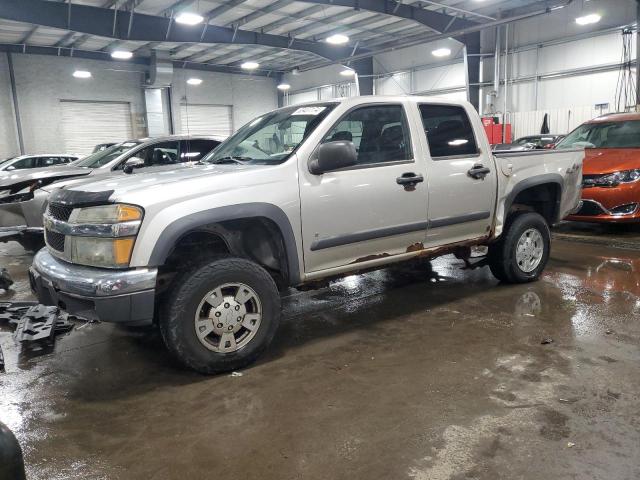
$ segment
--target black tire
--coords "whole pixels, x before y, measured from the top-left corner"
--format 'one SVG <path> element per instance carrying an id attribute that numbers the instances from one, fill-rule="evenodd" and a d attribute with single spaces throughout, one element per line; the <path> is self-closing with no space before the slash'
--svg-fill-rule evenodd
<path id="1" fill-rule="evenodd" d="M 498 280 L 507 283 L 524 283 L 537 280 L 548 262 L 550 251 L 550 231 L 546 221 L 539 213 L 527 212 L 516 214 L 510 218 L 499 241 L 489 246 L 488 259 L 491 272 Z M 519 238 L 529 229 L 535 229 L 540 233 L 543 243 L 543 253 L 540 261 L 536 268 L 529 272 L 523 270 L 518 264 L 516 257 L 516 249 Z"/>
<path id="2" fill-rule="evenodd" d="M 253 262 L 241 258 L 221 257 L 185 272 L 174 281 L 175 288 L 167 294 L 160 311 L 159 326 L 165 344 L 171 353 L 185 366 L 203 374 L 213 374 L 238 369 L 255 361 L 271 342 L 278 327 L 281 311 L 280 297 L 275 282 L 265 269 Z M 262 316 L 255 335 L 244 346 L 233 352 L 223 353 L 210 350 L 199 339 L 196 333 L 195 322 L 196 311 L 207 293 L 222 285 L 236 282 L 241 283 L 253 289 L 259 300 L 262 308 Z"/>

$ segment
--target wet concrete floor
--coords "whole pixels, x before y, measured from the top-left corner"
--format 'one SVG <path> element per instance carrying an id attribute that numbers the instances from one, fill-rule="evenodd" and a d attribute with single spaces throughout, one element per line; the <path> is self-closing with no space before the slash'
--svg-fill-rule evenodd
<path id="1" fill-rule="evenodd" d="M 640 252 L 559 240 L 554 243 L 551 263 L 540 282 L 516 286 L 498 285 L 487 269 L 461 270 L 462 263 L 449 256 L 416 267 L 403 266 L 345 279 L 324 290 L 302 293 L 292 291 L 285 299 L 284 319 L 274 345 L 261 361 L 237 375 L 206 377 L 183 370 L 170 359 L 154 331 L 126 330 L 105 324 L 89 324 L 58 339 L 54 353 L 36 357 L 20 354 L 7 327 L 0 331 L 0 343 L 5 351 L 7 372 L 0 375 L 0 420 L 14 430 L 23 446 L 30 479 L 355 479 L 488 479 L 640 479 Z M 16 280 L 15 291 L 0 298 L 30 299 L 25 270 L 31 259 L 15 244 L 0 246 L 0 263 L 8 267 Z"/>

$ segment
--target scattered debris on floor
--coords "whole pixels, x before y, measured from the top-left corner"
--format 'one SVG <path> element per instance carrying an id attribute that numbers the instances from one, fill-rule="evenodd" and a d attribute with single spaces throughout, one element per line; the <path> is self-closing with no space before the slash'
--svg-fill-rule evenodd
<path id="1" fill-rule="evenodd" d="M 614 333 L 613 330 L 609 329 L 608 328 L 605 332 L 606 335 L 610 335 Z"/>
<path id="2" fill-rule="evenodd" d="M 4 268 L 0 268 L 0 289 L 8 290 L 14 282 L 8 271 Z"/>
<path id="3" fill-rule="evenodd" d="M 541 341 L 542 346 L 543 345 L 545 345 L 553 343 L 553 339 L 549 337 L 545 338 Z"/>
<path id="4" fill-rule="evenodd" d="M 573 448 L 575 445 L 576 444 L 572 442 L 568 442 L 567 445 L 568 448 Z"/>
<path id="5" fill-rule="evenodd" d="M 243 375 L 243 373 L 241 372 L 237 372 L 235 371 L 230 374 L 231 377 L 242 377 Z"/>
<path id="6" fill-rule="evenodd" d="M 0 373 L 4 372 L 5 370 L 4 356 L 1 345 L 0 346 Z"/>
<path id="7" fill-rule="evenodd" d="M 57 336 L 68 332 L 75 327 L 75 322 L 80 321 L 84 323 L 84 319 L 61 312 L 57 307 L 41 305 L 36 302 L 0 302 L 0 324 L 6 322 L 14 331 L 14 338 L 23 348 L 28 350 L 32 353 L 36 352 L 40 354 L 52 351 Z"/>

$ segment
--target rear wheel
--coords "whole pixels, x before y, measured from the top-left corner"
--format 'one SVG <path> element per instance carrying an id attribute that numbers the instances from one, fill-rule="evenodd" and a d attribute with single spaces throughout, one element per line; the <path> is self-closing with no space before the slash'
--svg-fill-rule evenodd
<path id="1" fill-rule="evenodd" d="M 176 288 L 169 294 L 161 311 L 160 327 L 165 344 L 181 363 L 201 373 L 209 374 L 237 369 L 254 361 L 266 348 L 274 336 L 280 317 L 280 297 L 275 283 L 266 270 L 254 263 L 244 259 L 227 257 L 218 259 L 185 273 L 175 282 Z"/>
<path id="2" fill-rule="evenodd" d="M 550 251 L 550 231 L 545 219 L 538 213 L 527 212 L 518 214 L 510 219 L 507 224 L 500 240 L 489 247 L 489 262 L 490 268 L 495 277 L 506 283 L 523 283 L 537 280 L 544 269 L 548 260 Z"/>

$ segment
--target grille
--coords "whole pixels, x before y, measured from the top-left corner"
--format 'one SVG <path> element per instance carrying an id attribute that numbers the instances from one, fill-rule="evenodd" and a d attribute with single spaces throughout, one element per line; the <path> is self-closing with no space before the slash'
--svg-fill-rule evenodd
<path id="1" fill-rule="evenodd" d="M 606 213 L 597 203 L 587 200 L 583 200 L 583 204 L 580 210 L 575 215 L 582 216 L 592 216 L 601 214 Z"/>
<path id="2" fill-rule="evenodd" d="M 67 206 L 62 204 L 54 203 L 50 203 L 48 207 L 48 211 L 51 217 L 57 220 L 68 221 L 72 211 L 74 207 Z"/>
<path id="3" fill-rule="evenodd" d="M 65 235 L 55 232 L 49 230 L 45 230 L 45 234 L 46 240 L 47 245 L 53 249 L 60 252 L 64 252 Z"/>

